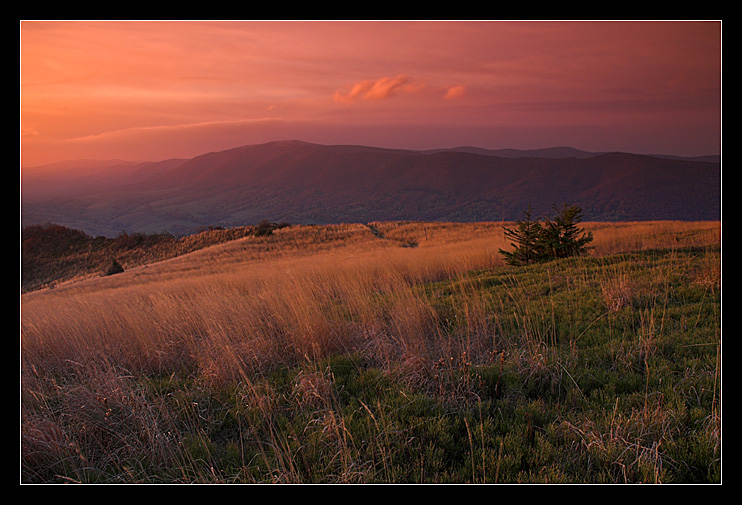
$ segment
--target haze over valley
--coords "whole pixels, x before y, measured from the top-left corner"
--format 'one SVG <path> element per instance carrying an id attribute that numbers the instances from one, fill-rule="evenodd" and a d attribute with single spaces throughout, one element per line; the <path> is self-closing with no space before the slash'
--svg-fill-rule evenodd
<path id="1" fill-rule="evenodd" d="M 22 170 L 22 225 L 54 222 L 96 235 L 113 236 L 122 232 L 162 232 L 188 234 L 210 226 L 241 226 L 265 220 L 298 224 L 319 224 L 406 220 L 471 222 L 476 221 L 509 221 L 521 218 L 530 204 L 535 215 L 549 213 L 553 204 L 578 203 L 583 207 L 586 221 L 661 220 L 719 220 L 721 209 L 721 171 L 718 157 L 692 159 L 619 153 L 592 153 L 566 148 L 527 151 L 462 148 L 426 151 L 396 150 L 353 145 L 329 146 L 296 141 L 279 141 L 204 154 L 193 158 L 147 163 L 74 163 Z"/>

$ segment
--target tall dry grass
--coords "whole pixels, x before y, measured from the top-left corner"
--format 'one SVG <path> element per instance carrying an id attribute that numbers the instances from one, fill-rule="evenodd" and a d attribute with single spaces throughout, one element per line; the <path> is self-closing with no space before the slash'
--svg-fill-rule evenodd
<path id="1" fill-rule="evenodd" d="M 354 348 L 372 349 L 392 358 L 401 354 L 423 352 L 436 315 L 416 287 L 422 283 L 454 278 L 470 271 L 503 265 L 497 249 L 508 248 L 499 224 L 380 223 L 383 239 L 374 235 L 363 225 L 287 228 L 266 239 L 247 238 L 113 276 L 21 296 L 21 364 L 32 364 L 39 369 L 65 367 L 72 363 L 97 363 L 106 360 L 137 373 L 169 373 L 184 366 L 192 366 L 216 376 L 235 376 L 303 358 L 312 358 Z M 720 243 L 719 223 L 586 223 L 584 227 L 595 235 L 593 255 L 601 255 L 641 249 Z M 477 307 L 476 292 L 470 293 L 471 307 Z M 417 247 L 402 247 L 413 242 Z"/>
<path id="2" fill-rule="evenodd" d="M 248 239 L 115 276 L 22 296 L 21 317 L 22 357 L 37 366 L 65 367 L 70 363 L 110 360 L 135 373 L 165 373 L 186 366 L 195 366 L 207 373 L 232 375 L 306 357 L 310 358 L 364 344 L 383 320 L 394 328 L 396 346 L 413 348 L 412 336 L 418 334 L 429 312 L 412 288 L 419 283 L 444 279 L 477 268 L 488 268 L 497 263 L 496 250 L 501 245 L 496 237 L 474 238 L 465 243 L 442 240 L 423 244 L 416 248 L 401 248 L 396 241 L 375 238 L 363 227 L 350 227 L 293 229 L 261 241 Z"/>
<path id="3" fill-rule="evenodd" d="M 277 368 L 347 352 L 359 353 L 379 366 L 422 384 L 435 384 L 434 373 L 453 373 L 473 359 L 483 359 L 498 347 L 496 323 L 487 312 L 480 291 L 466 283 L 466 272 L 503 266 L 498 249 L 509 249 L 500 223 L 453 224 L 447 223 L 375 223 L 372 228 L 362 225 L 285 227 L 269 237 L 249 237 L 118 274 L 22 295 L 20 374 L 23 454 L 28 461 L 47 458 L 50 466 L 73 462 L 79 481 L 89 481 L 76 441 L 69 440 L 70 430 L 85 434 L 102 458 L 117 457 L 107 448 L 124 446 L 146 455 L 150 462 L 172 465 L 174 428 L 167 420 L 179 413 L 163 412 L 140 392 L 138 377 L 165 377 L 186 373 L 208 385 L 247 384 Z M 719 244 L 720 223 L 584 223 L 584 228 L 595 234 L 593 256 L 642 249 Z M 441 313 L 434 296 L 420 289 L 422 284 L 458 278 L 460 306 Z M 619 305 L 630 294 L 618 279 L 605 295 Z M 527 360 L 549 366 L 536 340 Z M 442 333 L 447 318 L 460 322 L 456 335 Z M 119 472 L 131 481 L 137 480 L 137 469 L 122 464 Z M 270 396 L 253 391 L 256 402 L 270 405 Z M 116 461 L 106 461 L 107 466 L 116 468 Z"/>

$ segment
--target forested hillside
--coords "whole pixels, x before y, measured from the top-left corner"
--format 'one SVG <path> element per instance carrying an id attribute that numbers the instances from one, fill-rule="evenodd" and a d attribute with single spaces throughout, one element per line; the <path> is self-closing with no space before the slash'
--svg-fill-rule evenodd
<path id="1" fill-rule="evenodd" d="M 331 224 L 410 220 L 450 222 L 506 221 L 518 219 L 530 204 L 537 215 L 550 211 L 551 204 L 580 203 L 587 221 L 678 220 L 719 220 L 721 212 L 721 163 L 621 153 L 576 153 L 572 150 L 534 152 L 515 157 L 496 151 L 467 152 L 456 150 L 429 152 L 381 149 L 362 146 L 328 146 L 298 142 L 273 142 L 205 154 L 194 158 L 92 172 L 83 180 L 77 171 L 73 180 L 66 180 L 57 172 L 54 186 L 44 177 L 24 179 L 21 222 L 25 225 L 55 222 L 96 235 L 115 236 L 123 231 L 152 233 L 165 230 L 176 235 L 189 234 L 211 225 L 234 227 L 265 220 L 306 224 Z"/>
<path id="2" fill-rule="evenodd" d="M 217 244 L 251 235 L 270 232 L 279 226 L 271 223 L 261 223 L 260 225 L 229 228 L 213 227 L 188 236 L 178 237 L 168 233 L 123 233 L 114 238 L 99 236 L 93 237 L 81 231 L 55 224 L 25 226 L 21 230 L 21 291 L 31 291 L 45 286 L 50 287 L 67 280 L 115 273 L 123 269 L 163 260 Z"/>

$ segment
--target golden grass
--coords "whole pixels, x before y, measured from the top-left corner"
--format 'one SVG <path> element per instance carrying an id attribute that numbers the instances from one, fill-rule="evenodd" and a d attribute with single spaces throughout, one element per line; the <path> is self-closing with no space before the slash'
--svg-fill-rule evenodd
<path id="1" fill-rule="evenodd" d="M 335 352 L 360 349 L 385 360 L 414 356 L 425 357 L 437 315 L 415 287 L 421 283 L 454 278 L 470 271 L 503 265 L 497 249 L 508 248 L 499 223 L 454 224 L 446 223 L 376 223 L 377 236 L 365 225 L 307 226 L 285 228 L 266 238 L 249 237 L 122 273 L 21 296 L 21 336 L 22 364 L 53 368 L 76 363 L 99 363 L 102 359 L 134 372 L 166 373 L 183 366 L 194 367 L 218 381 L 298 360 L 313 359 Z M 720 243 L 720 223 L 661 222 L 657 223 L 584 223 L 584 228 L 595 233 L 593 254 L 601 255 L 639 249 Z M 606 286 L 607 304 L 624 304 L 630 286 Z M 476 293 L 470 293 L 467 311 L 472 325 L 486 326 L 477 310 Z"/>
<path id="2" fill-rule="evenodd" d="M 76 460 L 75 477 L 84 483 L 94 477 L 84 474 L 91 452 L 109 468 L 116 468 L 122 447 L 157 464 L 172 465 L 175 454 L 169 416 L 181 416 L 198 423 L 198 404 L 177 405 L 184 412 L 159 410 L 133 382 L 140 377 L 167 378 L 184 372 L 205 385 L 246 384 L 244 402 L 269 416 L 276 400 L 271 392 L 252 386 L 254 379 L 287 364 L 310 363 L 337 353 L 356 352 L 408 382 L 449 388 L 436 393 L 454 399 L 467 393 L 471 361 L 503 348 L 481 292 L 465 280 L 469 271 L 505 267 L 497 250 L 510 248 L 503 235 L 501 223 L 458 224 L 409 222 L 289 227 L 267 237 L 247 237 L 111 276 L 90 279 L 21 295 L 21 358 L 22 450 L 26 468 L 41 468 Z M 645 249 L 719 245 L 720 223 L 655 222 L 651 223 L 583 223 L 595 236 L 591 255 L 606 255 Z M 325 416 L 318 420 L 324 433 L 347 445 L 343 421 L 332 412 L 331 379 L 320 370 L 298 374 L 292 393 L 298 404 L 316 406 Z M 575 424 L 567 426 L 590 447 L 640 450 L 641 457 L 621 460 L 627 465 L 642 465 L 653 457 L 651 441 Z M 544 352 L 544 335 L 520 348 L 525 373 L 561 374 L 564 370 Z M 627 283 L 619 270 L 603 280 L 606 310 L 618 309 L 646 287 Z M 441 311 L 434 294 L 422 292 L 421 284 L 454 279 L 458 306 Z M 696 274 L 696 281 L 714 287 L 720 284 L 720 265 L 712 260 Z M 360 480 L 364 467 L 350 460 L 342 464 L 344 481 Z M 441 334 L 447 317 L 456 319 L 464 335 Z M 137 469 L 122 464 L 120 481 L 138 481 Z M 44 412 L 75 412 L 69 419 L 49 419 Z M 292 464 L 287 461 L 281 479 L 292 481 Z M 540 327 L 527 321 L 530 313 L 523 311 L 524 330 Z M 647 336 L 655 317 L 647 314 Z M 87 446 L 83 452 L 74 445 L 82 440 Z M 276 435 L 275 445 L 289 442 Z M 184 472 L 194 463 L 182 461 Z M 68 433 L 75 433 L 78 442 L 70 441 Z M 203 478 L 218 482 L 218 475 Z M 642 342 L 649 351 L 652 342 Z"/>

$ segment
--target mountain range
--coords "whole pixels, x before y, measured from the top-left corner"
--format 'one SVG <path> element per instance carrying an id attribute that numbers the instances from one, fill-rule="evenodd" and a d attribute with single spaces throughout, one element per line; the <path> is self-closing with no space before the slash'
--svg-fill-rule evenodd
<path id="1" fill-rule="evenodd" d="M 511 149 L 489 150 L 471 147 L 422 151 L 377 148 L 357 145 L 324 145 L 295 141 L 278 141 L 203 154 L 190 159 L 174 159 L 150 163 L 77 161 L 60 164 L 21 168 L 21 225 L 56 223 L 95 235 L 114 236 L 123 232 L 170 232 L 178 236 L 211 226 L 240 226 L 266 220 L 296 224 L 321 224 L 394 220 L 455 221 L 509 221 L 522 218 L 529 205 L 534 217 L 552 215 L 554 205 L 575 204 L 582 207 L 585 221 L 714 220 L 721 219 L 721 164 L 719 156 L 692 158 L 612 152 L 592 153 L 564 147 L 528 151 Z"/>

